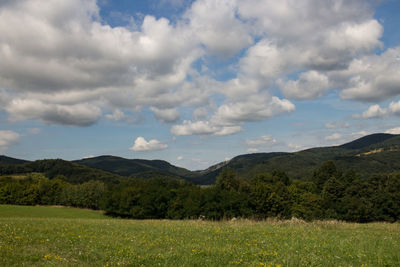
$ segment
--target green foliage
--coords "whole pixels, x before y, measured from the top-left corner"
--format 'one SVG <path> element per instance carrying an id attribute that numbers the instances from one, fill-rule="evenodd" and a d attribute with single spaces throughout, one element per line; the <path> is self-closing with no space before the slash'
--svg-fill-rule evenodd
<path id="1" fill-rule="evenodd" d="M 314 183 L 310 182 L 303 182 L 296 179 L 288 188 L 291 199 L 291 213 L 293 217 L 297 218 L 301 218 L 309 221 L 315 219 L 323 219 L 322 212 L 323 214 L 322 205 L 322 199 L 320 195 L 316 194 L 317 189 Z"/>
<path id="2" fill-rule="evenodd" d="M 67 182 L 77 184 L 87 182 L 92 180 L 96 180 L 101 181 L 107 183 L 118 183 L 126 178 L 100 170 L 94 169 L 59 159 L 49 160 L 38 160 L 33 162 L 29 162 L 21 164 L 8 165 L 0 166 L 0 174 L 4 175 L 13 174 L 21 174 L 35 172 L 43 173 L 43 174 L 50 179 L 57 179 L 63 180 Z"/>
<path id="3" fill-rule="evenodd" d="M 290 217 L 290 198 L 289 193 L 284 183 L 283 183 L 274 176 L 272 175 L 267 174 L 263 175 L 260 175 L 251 180 L 251 188 L 250 199 L 251 205 L 254 211 L 254 216 L 258 218 L 277 217 L 286 218 Z"/>
<path id="4" fill-rule="evenodd" d="M 231 169 L 223 169 L 219 176 L 217 178 L 216 183 L 216 187 L 220 190 L 225 190 L 229 191 L 234 190 L 238 191 L 240 181 L 239 180 L 235 171 Z"/>
<path id="5" fill-rule="evenodd" d="M 91 180 L 76 184 L 67 182 L 70 178 L 60 175 L 57 168 L 46 166 L 58 166 L 61 162 L 41 162 L 42 170 L 54 170 L 52 180 L 40 173 L 33 173 L 26 175 L 0 177 L 0 204 L 37 205 L 59 205 L 104 210 L 107 214 L 112 216 L 142 219 L 191 219 L 202 218 L 213 220 L 244 218 L 265 219 L 271 217 L 286 219 L 294 217 L 310 221 L 317 219 L 335 219 L 359 222 L 384 221 L 394 222 L 400 219 L 400 173 L 376 174 L 363 179 L 355 171 L 341 172 L 332 161 L 328 161 L 315 170 L 312 181 L 290 180 L 286 173 L 279 171 L 258 175 L 249 180 L 241 179 L 235 171 L 227 168 L 222 170 L 214 186 L 201 187 L 181 180 L 161 179 L 126 179 L 116 183 L 107 183 L 97 180 Z"/>
<path id="6" fill-rule="evenodd" d="M 104 183 L 94 180 L 77 185 L 71 184 L 59 179 L 49 179 L 40 174 L 33 173 L 29 175 L 24 179 L 15 179 L 8 177 L 0 177 L 0 204 L 36 205 L 60 205 L 94 209 L 99 209 L 105 189 Z"/>

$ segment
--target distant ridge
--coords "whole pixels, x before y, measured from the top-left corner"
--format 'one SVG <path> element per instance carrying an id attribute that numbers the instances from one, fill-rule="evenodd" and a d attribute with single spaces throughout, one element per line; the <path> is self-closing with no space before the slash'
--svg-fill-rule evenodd
<path id="1" fill-rule="evenodd" d="M 14 158 L 5 156 L 4 155 L 0 155 L 0 167 L 1 165 L 16 164 L 21 164 L 29 162 L 30 161 L 19 159 Z"/>
<path id="2" fill-rule="evenodd" d="M 365 136 L 348 143 L 339 146 L 339 147 L 347 149 L 359 149 L 378 143 L 383 142 L 386 140 L 397 136 L 397 135 L 382 133 L 375 133 L 377 134 L 373 134 Z"/>
<path id="3" fill-rule="evenodd" d="M 84 166 L 92 169 L 104 171 L 122 178 L 130 177 L 146 179 L 153 178 L 181 179 L 202 185 L 213 184 L 220 173 L 225 167 L 235 170 L 241 178 L 248 179 L 263 173 L 270 173 L 276 170 L 285 172 L 292 179 L 308 180 L 312 178 L 313 171 L 326 161 L 333 161 L 338 168 L 344 171 L 354 170 L 365 178 L 374 173 L 384 173 L 400 171 L 400 135 L 378 133 L 365 136 L 339 146 L 323 147 L 317 147 L 292 153 L 286 152 L 258 153 L 238 155 L 230 160 L 216 164 L 204 170 L 192 171 L 172 165 L 166 161 L 160 160 L 129 159 L 108 155 L 72 161 L 75 165 L 70 165 L 63 161 L 53 160 L 29 162 L 0 155 L 0 167 L 9 165 L 26 164 L 43 166 L 44 162 L 47 169 L 56 163 L 63 167 L 56 169 L 68 171 L 66 177 L 72 177 L 82 171 L 86 172 L 87 180 L 92 174 L 105 177 L 110 175 L 103 173 L 97 173 L 87 169 L 81 169 L 77 166 Z M 58 174 L 63 175 L 61 170 Z"/>
<path id="4" fill-rule="evenodd" d="M 171 164 L 166 161 L 160 160 L 129 159 L 119 157 L 115 156 L 108 155 L 102 156 L 82 159 L 73 161 L 75 163 L 93 168 L 99 169 L 123 176 L 130 177 L 143 177 L 164 176 L 172 178 L 182 178 L 186 180 L 190 180 L 197 175 L 196 174 L 186 169 L 175 166 Z"/>

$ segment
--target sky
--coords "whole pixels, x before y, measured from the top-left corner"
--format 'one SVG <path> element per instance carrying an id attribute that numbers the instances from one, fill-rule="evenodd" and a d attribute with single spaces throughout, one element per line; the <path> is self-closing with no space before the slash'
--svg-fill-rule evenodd
<path id="1" fill-rule="evenodd" d="M 0 154 L 30 160 L 57 158 L 72 160 L 103 155 L 113 155 L 127 158 L 160 159 L 193 170 L 203 169 L 241 154 L 280 151 L 297 151 L 311 147 L 338 145 L 372 133 L 382 132 L 400 134 L 400 4 L 399 0 L 192 0 L 47 0 L 0 0 Z"/>

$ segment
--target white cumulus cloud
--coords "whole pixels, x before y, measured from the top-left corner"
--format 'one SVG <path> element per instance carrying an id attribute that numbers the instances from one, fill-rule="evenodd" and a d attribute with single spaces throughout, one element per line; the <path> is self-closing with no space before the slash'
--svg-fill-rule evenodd
<path id="1" fill-rule="evenodd" d="M 312 99 L 323 96 L 325 92 L 329 87 L 329 80 L 327 76 L 323 74 L 319 73 L 315 71 L 310 71 L 301 74 L 298 80 L 294 81 L 289 81 L 285 83 L 281 83 L 281 90 L 285 96 L 289 98 L 301 100 L 306 99 Z"/>
<path id="2" fill-rule="evenodd" d="M 217 124 L 226 125 L 235 125 L 250 121 L 258 121 L 263 120 L 279 115 L 283 113 L 287 113 L 291 112 L 295 110 L 295 106 L 288 100 L 284 99 L 280 99 L 274 96 L 270 97 L 266 95 L 253 95 L 244 100 L 225 104 L 221 105 L 213 116 L 211 120 Z"/>
<path id="3" fill-rule="evenodd" d="M 372 118 L 383 117 L 388 115 L 388 110 L 384 108 L 382 108 L 377 104 L 369 107 L 368 110 L 364 111 L 362 115 L 362 118 Z"/>
<path id="4" fill-rule="evenodd" d="M 179 134 L 227 135 L 240 131 L 246 122 L 263 120 L 295 111 L 295 106 L 290 101 L 271 95 L 278 84 L 287 99 L 312 99 L 323 96 L 331 87 L 340 90 L 341 98 L 365 101 L 383 100 L 400 94 L 399 61 L 400 47 L 388 49 L 379 55 L 370 54 L 383 45 L 380 41 L 383 31 L 381 23 L 374 18 L 374 1 L 357 0 L 339 1 L 308 0 L 304 1 L 246 0 L 197 0 L 190 3 L 180 0 L 164 0 L 160 3 L 173 3 L 185 9 L 171 21 L 166 18 L 143 14 L 143 19 L 136 25 L 113 27 L 102 18 L 97 0 L 19 0 L 0 3 L 0 91 L 0 109 L 5 110 L 11 120 L 39 120 L 47 124 L 86 126 L 96 123 L 102 116 L 122 122 L 130 122 L 126 114 L 150 108 L 158 120 L 165 123 L 179 123 L 170 130 Z M 191 123 L 181 122 L 179 111 L 183 107 L 193 108 Z M 223 69 L 214 64 L 215 59 L 223 64 Z M 302 72 L 296 81 L 288 78 Z M 229 74 L 230 79 L 220 79 L 220 75 Z"/>
<path id="5" fill-rule="evenodd" d="M 194 2 L 191 8 L 187 11 L 186 16 L 190 21 L 190 26 L 198 39 L 206 46 L 211 53 L 224 56 L 231 56 L 238 52 L 241 49 L 251 44 L 253 40 L 248 27 L 250 27 L 237 18 L 237 0 L 199 0 Z"/>
<path id="6" fill-rule="evenodd" d="M 135 141 L 133 146 L 130 149 L 134 151 L 145 151 L 162 150 L 168 148 L 168 145 L 161 142 L 155 139 L 154 139 L 147 141 L 142 137 L 137 137 Z"/>
<path id="7" fill-rule="evenodd" d="M 396 47 L 389 49 L 380 55 L 373 55 L 365 56 L 359 59 L 354 59 L 346 70 L 339 72 L 339 76 L 341 79 L 345 79 L 344 88 L 340 96 L 345 99 L 349 99 L 374 102 L 388 99 L 392 97 L 400 95 L 400 77 L 398 74 L 400 71 L 400 64 L 396 57 L 400 52 L 400 47 Z"/>
<path id="8" fill-rule="evenodd" d="M 372 118 L 382 118 L 391 116 L 396 115 L 396 116 L 400 116 L 400 101 L 394 102 L 395 101 L 391 102 L 387 108 L 381 107 L 380 105 L 376 104 L 372 105 L 365 111 L 360 115 L 356 114 L 352 117 L 359 118 L 369 119 Z"/>

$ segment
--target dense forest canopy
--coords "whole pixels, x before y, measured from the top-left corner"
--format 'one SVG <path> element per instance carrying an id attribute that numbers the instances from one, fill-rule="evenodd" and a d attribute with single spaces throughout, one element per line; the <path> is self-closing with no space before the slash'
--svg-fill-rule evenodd
<path id="1" fill-rule="evenodd" d="M 5 175 L 0 178 L 0 204 L 37 205 L 61 205 L 104 210 L 108 215 L 141 219 L 189 219 L 204 218 L 214 220 L 238 218 L 264 219 L 268 217 L 287 219 L 294 217 L 307 220 L 322 219 L 334 219 L 359 222 L 382 221 L 398 221 L 400 214 L 400 173 L 379 174 L 363 177 L 353 171 L 341 172 L 332 161 L 328 161 L 315 170 L 310 180 L 292 180 L 286 173 L 279 171 L 258 175 L 250 179 L 241 179 L 233 169 L 223 169 L 214 186 L 202 187 L 183 180 L 175 180 L 159 178 L 145 179 L 104 180 L 85 180 L 68 182 L 65 176 L 54 176 L 50 179 L 41 173 L 31 173 L 24 175 Z"/>

